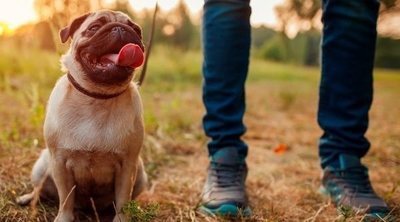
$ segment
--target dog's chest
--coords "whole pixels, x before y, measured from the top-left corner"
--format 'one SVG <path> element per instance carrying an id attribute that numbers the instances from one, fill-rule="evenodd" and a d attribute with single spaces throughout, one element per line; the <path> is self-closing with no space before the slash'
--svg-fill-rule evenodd
<path id="1" fill-rule="evenodd" d="M 92 104 L 83 105 L 81 104 L 79 108 L 69 109 L 59 112 L 52 118 L 56 118 L 55 125 L 56 123 L 55 129 L 57 129 L 57 143 L 59 147 L 76 150 L 92 150 L 115 151 L 123 151 L 121 150 L 129 145 L 129 140 L 134 132 L 134 111 L 131 109 L 126 107 L 126 104 L 114 104 L 112 103 L 107 106 L 96 106 Z"/>

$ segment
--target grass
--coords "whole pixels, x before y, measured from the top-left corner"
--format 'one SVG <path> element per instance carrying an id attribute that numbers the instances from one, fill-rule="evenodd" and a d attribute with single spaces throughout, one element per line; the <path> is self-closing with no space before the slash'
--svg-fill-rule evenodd
<path id="1" fill-rule="evenodd" d="M 247 86 L 247 110 L 245 120 L 248 130 L 244 138 L 250 145 L 248 160 L 250 169 L 247 184 L 254 215 L 247 221 L 359 221 L 360 217 L 343 210 L 341 214 L 318 192 L 320 172 L 317 153 L 317 142 L 321 132 L 316 122 L 319 69 L 268 62 L 252 57 Z M 142 155 L 151 180 L 151 189 L 139 197 L 138 202 L 132 202 L 125 208 L 134 220 L 147 221 L 227 221 L 221 218 L 205 218 L 195 212 L 203 184 L 207 165 L 206 138 L 203 133 L 201 121 L 204 110 L 201 100 L 201 54 L 197 52 L 185 52 L 159 45 L 152 54 L 147 77 L 141 90 L 145 109 L 146 139 Z M 44 146 L 42 127 L 47 99 L 56 80 L 61 74 L 58 63 L 59 55 L 31 48 L 24 48 L 11 44 L 0 44 L 0 153 L 0 221 L 50 221 L 55 218 L 57 207 L 42 202 L 35 216 L 30 208 L 17 206 L 14 201 L 15 197 L 30 190 L 29 177 L 32 166 L 40 151 Z M 367 134 L 373 146 L 364 161 L 370 168 L 370 174 L 376 190 L 391 205 L 393 215 L 400 218 L 400 126 L 399 122 L 400 110 L 400 76 L 398 71 L 376 70 L 374 103 L 371 112 L 370 128 Z M 289 146 L 289 150 L 279 155 L 272 150 L 281 143 Z M 80 213 L 80 221 L 96 221 L 91 215 Z"/>
<path id="2" fill-rule="evenodd" d="M 154 220 L 156 217 L 158 209 L 158 205 L 156 204 L 150 204 L 143 209 L 140 206 L 136 201 L 132 201 L 123 208 L 123 212 L 129 215 L 129 219 L 132 221 L 136 221 L 147 222 Z"/>

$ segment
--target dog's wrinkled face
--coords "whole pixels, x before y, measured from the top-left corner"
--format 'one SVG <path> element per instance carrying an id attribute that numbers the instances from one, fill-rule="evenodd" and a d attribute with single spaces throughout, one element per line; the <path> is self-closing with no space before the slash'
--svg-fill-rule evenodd
<path id="1" fill-rule="evenodd" d="M 122 47 L 129 43 L 137 44 L 144 52 L 142 40 L 141 30 L 139 26 L 132 22 L 128 16 L 119 12 L 106 10 L 84 15 L 74 20 L 71 25 L 61 30 L 60 35 L 62 42 L 66 42 L 70 36 L 72 40 L 70 52 L 74 58 L 80 65 L 84 73 L 92 82 L 106 85 L 121 84 L 131 79 L 134 68 L 127 66 L 120 66 L 111 61 L 106 59 L 106 55 L 114 54 L 118 54 Z"/>

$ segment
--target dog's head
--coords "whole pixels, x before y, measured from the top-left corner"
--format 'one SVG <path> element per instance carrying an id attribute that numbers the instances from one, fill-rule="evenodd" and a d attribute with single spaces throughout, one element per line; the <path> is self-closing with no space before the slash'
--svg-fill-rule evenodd
<path id="1" fill-rule="evenodd" d="M 116 55 L 120 52 L 121 48 L 130 43 L 137 45 L 144 52 L 144 47 L 142 41 L 142 36 L 140 27 L 129 19 L 124 13 L 107 10 L 103 10 L 97 12 L 86 14 L 73 20 L 71 24 L 60 31 L 61 42 L 65 43 L 70 37 L 72 40 L 69 51 L 63 56 L 62 61 L 65 68 L 69 71 L 77 78 L 86 82 L 85 85 L 121 86 L 126 84 L 132 79 L 134 67 L 130 66 L 119 65 L 107 58 L 112 55 Z"/>

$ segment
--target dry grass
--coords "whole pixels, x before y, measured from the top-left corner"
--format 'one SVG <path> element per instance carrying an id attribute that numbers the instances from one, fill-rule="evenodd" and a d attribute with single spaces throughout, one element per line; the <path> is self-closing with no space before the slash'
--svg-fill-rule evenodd
<path id="1" fill-rule="evenodd" d="M 265 62 L 254 59 L 251 68 L 247 90 L 247 101 L 248 107 L 245 121 L 248 127 L 248 131 L 244 138 L 250 145 L 248 160 L 250 170 L 247 184 L 254 216 L 246 221 L 359 221 L 361 216 L 340 216 L 328 200 L 318 194 L 320 171 L 317 154 L 317 140 L 321 133 L 315 119 L 317 99 L 318 79 L 318 69 L 297 67 Z M 171 51 L 160 48 L 155 54 L 150 68 L 149 77 L 141 90 L 145 106 L 145 115 L 147 136 L 143 153 L 147 170 L 151 177 L 152 189 L 140 197 L 139 202 L 143 208 L 157 202 L 156 221 L 227 221 L 220 218 L 205 218 L 195 212 L 204 180 L 207 164 L 206 141 L 201 126 L 201 119 L 203 112 L 201 101 L 200 57 L 198 53 L 181 54 L 173 50 L 174 56 L 170 56 Z M 46 68 L 49 76 L 34 74 L 41 73 L 40 67 L 33 73 L 27 73 L 21 68 L 1 67 L 1 61 L 5 58 L 0 57 L 0 157 L 0 221 L 52 221 L 56 213 L 56 207 L 42 203 L 38 208 L 38 214 L 33 217 L 31 208 L 17 206 L 14 201 L 15 197 L 32 189 L 29 183 L 30 170 L 41 149 L 44 145 L 41 130 L 45 103 L 54 81 L 59 74 L 56 69 Z M 400 219 L 400 102 L 400 76 L 391 71 L 377 70 L 375 87 L 376 91 L 374 103 L 371 113 L 371 125 L 368 135 L 373 147 L 364 161 L 370 168 L 370 173 L 376 190 L 389 204 L 393 210 L 392 214 Z M 272 149 L 279 144 L 287 144 L 290 150 L 278 156 Z M 82 221 L 96 221 L 94 216 L 90 217 L 82 213 L 79 216 Z M 56 62 L 58 58 L 53 55 L 49 60 Z M 178 62 L 174 60 L 176 56 L 184 58 Z"/>

